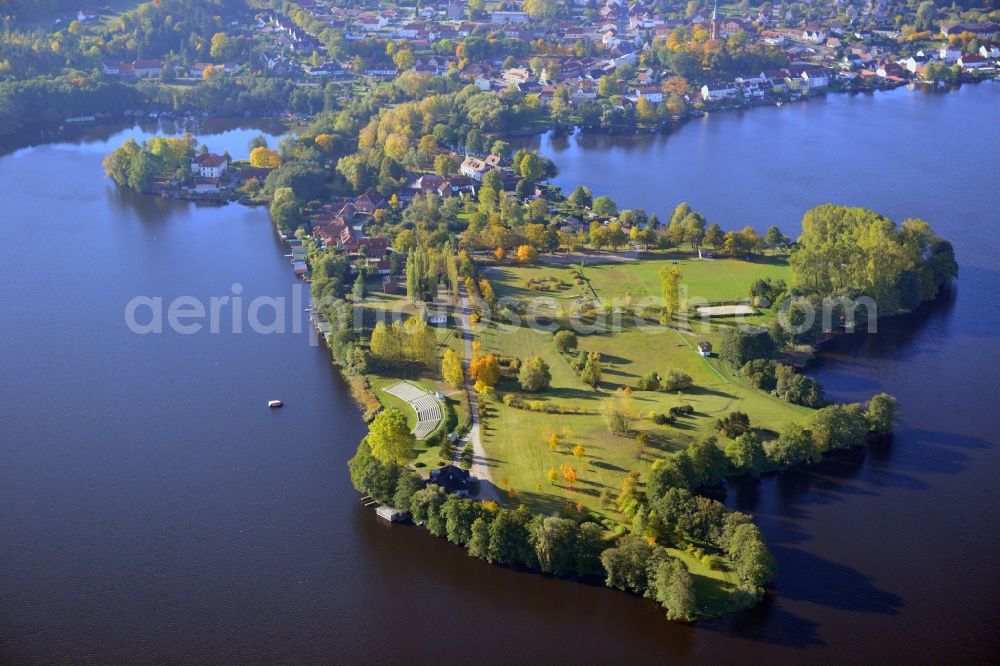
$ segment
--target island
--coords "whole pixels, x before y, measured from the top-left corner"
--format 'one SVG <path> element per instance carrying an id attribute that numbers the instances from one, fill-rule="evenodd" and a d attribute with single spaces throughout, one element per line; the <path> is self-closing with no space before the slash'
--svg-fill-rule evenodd
<path id="1" fill-rule="evenodd" d="M 953 249 L 922 220 L 893 221 L 871 210 L 825 204 L 806 212 L 795 241 L 775 226 L 725 231 L 683 202 L 664 220 L 578 186 L 568 194 L 546 182 L 557 169 L 550 161 L 493 135 L 490 153 L 460 156 L 435 138 L 436 120 L 455 113 L 459 125 L 478 111 L 478 93 L 462 90 L 430 94 L 363 114 L 356 109 L 326 114 L 272 148 L 261 137 L 250 142 L 246 161 L 213 153 L 191 136 L 129 141 L 105 158 L 106 173 L 122 187 L 170 195 L 196 195 L 202 179 L 215 179 L 219 198 L 267 205 L 276 231 L 287 244 L 292 270 L 311 285 L 311 317 L 370 425 L 349 465 L 350 479 L 377 516 L 393 521 L 408 519 L 493 564 L 594 581 L 657 601 L 670 619 L 690 621 L 746 609 L 760 600 L 775 569 L 775 561 L 751 516 L 730 510 L 701 491 L 732 477 L 775 473 L 890 434 L 897 409 L 893 396 L 878 393 L 862 404 L 830 404 L 818 382 L 800 371 L 816 344 L 933 300 L 958 273 Z M 229 165 L 246 165 L 250 177 L 232 178 Z"/>

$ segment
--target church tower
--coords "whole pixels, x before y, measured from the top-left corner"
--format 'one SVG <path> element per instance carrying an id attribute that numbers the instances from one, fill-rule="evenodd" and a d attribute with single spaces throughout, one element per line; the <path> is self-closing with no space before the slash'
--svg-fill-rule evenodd
<path id="1" fill-rule="evenodd" d="M 717 11 L 717 0 L 716 0 L 714 4 L 710 25 L 710 39 L 714 41 L 717 39 L 718 30 Z"/>

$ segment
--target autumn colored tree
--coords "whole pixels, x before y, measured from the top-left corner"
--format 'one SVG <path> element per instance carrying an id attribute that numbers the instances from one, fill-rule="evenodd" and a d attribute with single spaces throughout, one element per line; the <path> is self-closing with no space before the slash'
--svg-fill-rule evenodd
<path id="1" fill-rule="evenodd" d="M 656 117 L 656 110 L 655 105 L 645 96 L 639 98 L 636 104 L 636 112 L 640 121 L 647 122 L 655 121 Z"/>
<path id="2" fill-rule="evenodd" d="M 232 50 L 229 38 L 224 32 L 217 32 L 212 36 L 210 46 L 210 56 L 217 60 L 224 60 L 230 56 Z"/>
<path id="3" fill-rule="evenodd" d="M 500 370 L 498 358 L 493 354 L 488 354 L 474 359 L 469 366 L 469 376 L 478 382 L 482 382 L 485 386 L 494 387 L 499 380 L 500 376 Z"/>
<path id="4" fill-rule="evenodd" d="M 674 76 L 665 79 L 662 85 L 662 90 L 665 94 L 683 96 L 688 90 L 688 82 L 684 77 L 678 76 Z"/>
<path id="5" fill-rule="evenodd" d="M 402 341 L 398 331 L 381 321 L 375 325 L 370 338 L 370 347 L 372 355 L 383 364 L 390 365 L 398 363 L 403 357 Z"/>
<path id="6" fill-rule="evenodd" d="M 600 384 L 603 368 L 600 358 L 600 354 L 596 352 L 589 352 L 584 362 L 580 376 L 581 381 L 595 388 Z"/>
<path id="7" fill-rule="evenodd" d="M 665 311 L 668 317 L 672 316 L 679 310 L 680 304 L 680 293 L 682 278 L 683 278 L 681 270 L 675 267 L 665 267 L 660 270 L 661 288 L 661 294 L 664 301 Z"/>
<path id="8" fill-rule="evenodd" d="M 537 258 L 537 250 L 529 245 L 522 245 L 517 248 L 516 253 L 519 262 L 524 263 L 533 263 Z"/>
<path id="9" fill-rule="evenodd" d="M 457 168 L 455 161 L 450 155 L 440 154 L 434 157 L 434 169 L 435 173 L 443 178 L 446 178 L 455 172 Z"/>
<path id="10" fill-rule="evenodd" d="M 281 165 L 281 158 L 277 151 L 264 147 L 255 147 L 250 154 L 250 164 L 256 167 L 265 167 L 272 168 Z"/>
<path id="11" fill-rule="evenodd" d="M 323 152 L 330 153 L 334 147 L 335 137 L 330 134 L 322 133 L 315 136 L 314 142 Z"/>
<path id="12" fill-rule="evenodd" d="M 567 464 L 562 464 L 560 467 L 561 474 L 566 483 L 572 487 L 574 487 L 577 480 L 577 471 L 571 466 Z"/>
<path id="13" fill-rule="evenodd" d="M 465 379 L 461 361 L 457 353 L 453 349 L 449 348 L 445 350 L 442 360 L 441 371 L 443 380 L 450 386 L 454 388 L 461 388 L 464 384 Z"/>
<path id="14" fill-rule="evenodd" d="M 552 452 L 557 452 L 559 444 L 559 437 L 557 433 L 553 431 L 546 431 L 544 434 L 544 438 L 548 446 Z"/>
<path id="15" fill-rule="evenodd" d="M 436 336 L 434 330 L 430 328 L 425 320 L 419 317 L 414 317 L 407 320 L 403 326 L 402 344 L 404 357 L 410 361 L 430 366 L 432 364 L 436 353 Z"/>
<path id="16" fill-rule="evenodd" d="M 549 483 L 554 485 L 558 478 L 558 474 L 555 468 L 549 468 L 546 473 L 546 477 Z"/>

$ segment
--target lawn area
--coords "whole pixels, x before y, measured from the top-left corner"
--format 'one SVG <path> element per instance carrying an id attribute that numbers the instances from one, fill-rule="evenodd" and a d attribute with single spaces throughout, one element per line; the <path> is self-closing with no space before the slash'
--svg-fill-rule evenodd
<path id="1" fill-rule="evenodd" d="M 567 503 L 579 503 L 616 520 L 620 516 L 602 501 L 602 496 L 616 496 L 627 472 L 636 469 L 642 472 L 666 452 L 681 450 L 695 440 L 715 432 L 715 420 L 735 410 L 746 412 L 763 439 L 771 438 L 789 422 L 802 420 L 809 411 L 752 388 L 714 358 L 702 358 L 695 351 L 697 341 L 705 338 L 718 346 L 722 336 L 718 325 L 694 334 L 663 326 L 626 326 L 614 332 L 605 327 L 589 335 L 579 335 L 579 350 L 600 352 L 603 363 L 602 382 L 597 392 L 581 382 L 570 365 L 573 356 L 562 356 L 554 347 L 551 333 L 502 323 L 493 323 L 476 328 L 476 338 L 484 351 L 524 359 L 538 354 L 551 366 L 552 388 L 539 394 L 522 393 L 515 380 L 503 380 L 497 387 L 497 397 L 484 409 L 484 445 L 491 462 L 493 481 L 502 488 L 515 488 L 518 500 L 543 513 L 561 510 Z M 672 367 L 691 375 L 695 386 L 683 392 L 632 391 L 635 418 L 630 436 L 610 435 L 600 415 L 601 404 L 618 388 L 635 387 L 638 379 L 652 368 L 662 375 Z M 498 267 L 487 272 L 498 296 L 529 297 L 538 293 L 523 286 L 528 279 L 561 275 L 567 284 L 572 284 L 569 267 Z M 588 278 L 600 273 L 602 288 L 612 296 L 624 293 L 628 278 L 634 282 L 657 274 L 662 261 L 585 268 Z M 505 393 L 513 393 L 523 400 L 540 400 L 572 413 L 544 413 L 504 405 L 500 399 Z M 691 405 L 695 412 L 669 426 L 658 426 L 648 417 L 652 413 L 664 413 L 681 404 Z M 546 480 L 546 470 L 566 464 L 576 468 L 578 479 L 573 489 L 560 478 L 553 485 Z M 691 272 L 715 282 L 718 293 L 725 293 L 726 281 L 701 268 L 714 262 L 690 261 L 700 270 Z M 733 261 L 739 266 L 762 269 L 780 277 L 786 267 Z M 560 434 L 560 446 L 551 451 L 544 434 L 551 432 Z M 551 295 L 556 298 L 574 298 L 578 288 L 574 285 Z M 730 278 L 731 285 L 760 275 L 744 270 L 740 279 Z M 581 459 L 571 451 L 577 443 L 586 449 Z M 647 434 L 645 445 L 638 440 L 641 433 Z M 717 578 L 720 572 L 705 570 Z"/>
<path id="2" fill-rule="evenodd" d="M 781 279 L 791 284 L 791 272 L 785 257 L 764 257 L 749 261 L 734 259 L 698 259 L 693 257 L 680 259 L 662 259 L 625 263 L 588 266 L 583 270 L 600 298 L 612 298 L 630 295 L 636 298 L 661 296 L 659 272 L 665 266 L 681 268 L 688 298 L 704 299 L 709 302 L 730 301 L 746 298 L 751 283 L 759 278 Z"/>
<path id="3" fill-rule="evenodd" d="M 729 569 L 723 570 L 714 569 L 687 550 L 681 550 L 674 548 L 667 548 L 670 554 L 684 562 L 692 576 L 697 599 L 701 610 L 705 615 L 710 617 L 741 610 L 733 604 L 733 593 L 738 584 L 737 578 Z"/>

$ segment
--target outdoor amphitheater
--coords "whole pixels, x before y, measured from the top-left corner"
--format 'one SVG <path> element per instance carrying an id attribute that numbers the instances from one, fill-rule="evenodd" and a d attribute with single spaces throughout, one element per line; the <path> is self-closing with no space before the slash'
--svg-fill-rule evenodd
<path id="1" fill-rule="evenodd" d="M 436 429 L 442 418 L 441 406 L 439 400 L 432 394 L 412 384 L 405 382 L 400 382 L 383 389 L 388 393 L 397 397 L 408 403 L 414 410 L 417 416 L 417 424 L 411 433 L 418 439 L 424 439 Z"/>

